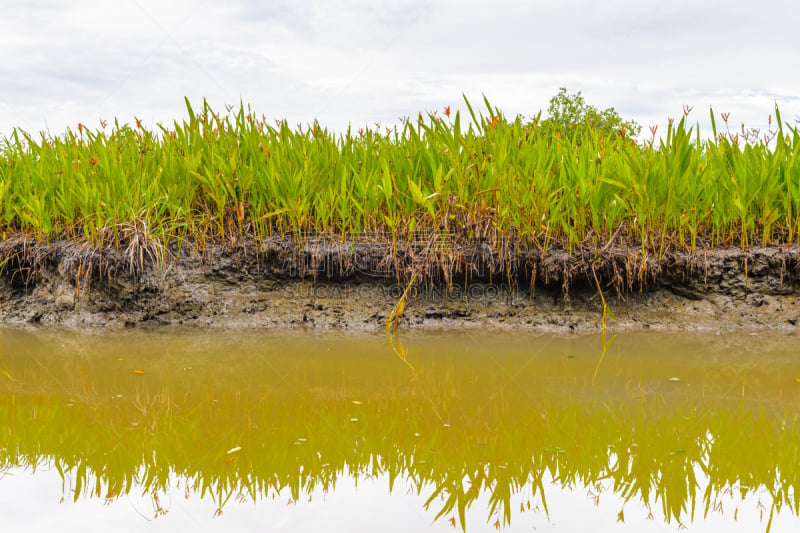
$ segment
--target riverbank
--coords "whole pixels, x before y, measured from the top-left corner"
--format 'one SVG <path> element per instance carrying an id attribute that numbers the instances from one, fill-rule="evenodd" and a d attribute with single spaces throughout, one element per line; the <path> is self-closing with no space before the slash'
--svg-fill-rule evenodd
<path id="1" fill-rule="evenodd" d="M 187 99 L 187 119 L 153 130 L 116 120 L 93 131 L 79 124 L 77 130 L 39 138 L 17 130 L 0 144 L 0 317 L 4 323 L 91 325 L 193 324 L 198 326 L 383 328 L 396 306 L 404 308 L 400 327 L 519 327 L 569 331 L 602 328 L 607 309 L 617 316 L 612 328 L 795 328 L 795 297 L 800 294 L 800 164 L 800 133 L 775 111 L 775 125 L 764 137 L 742 127 L 743 138 L 715 127 L 701 135 L 687 115 L 669 124 L 664 140 L 637 141 L 632 125 L 619 119 L 605 126 L 579 113 L 569 120 L 509 118 L 485 99 L 483 112 L 464 100 L 469 113 L 423 113 L 395 128 L 368 128 L 337 134 L 316 123 L 292 129 L 285 120 L 273 124 L 243 104 L 220 115 L 205 102 L 196 112 Z M 405 306 L 397 304 L 412 279 L 416 284 Z M 561 103 L 580 102 L 560 93 Z"/>
<path id="2" fill-rule="evenodd" d="M 608 323 L 612 331 L 646 328 L 676 330 L 794 330 L 800 327 L 800 247 L 734 248 L 699 249 L 693 253 L 669 250 L 659 259 L 655 254 L 643 256 L 641 249 L 613 246 L 559 250 L 520 249 L 504 243 L 460 245 L 443 241 L 357 242 L 328 237 L 306 238 L 302 243 L 286 237 L 261 239 L 242 237 L 237 241 L 162 245 L 155 241 L 140 241 L 139 245 L 95 250 L 89 244 L 64 239 L 43 244 L 26 235 L 14 235 L 0 243 L 0 261 L 5 262 L 0 281 L 0 321 L 5 324 L 37 323 L 78 327 L 101 326 L 189 325 L 207 327 L 302 327 L 380 330 L 415 272 L 421 273 L 399 323 L 401 328 L 448 328 L 531 329 L 555 332 L 600 330 L 602 306 L 596 284 L 602 286 L 607 304 L 618 320 Z"/>

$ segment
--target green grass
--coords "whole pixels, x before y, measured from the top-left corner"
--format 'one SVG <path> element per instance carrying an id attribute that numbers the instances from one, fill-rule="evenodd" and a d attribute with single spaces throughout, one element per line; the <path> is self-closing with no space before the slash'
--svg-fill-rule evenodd
<path id="1" fill-rule="evenodd" d="M 685 116 L 670 125 L 663 140 L 638 142 L 623 135 L 605 136 L 589 124 L 578 138 L 543 127 L 539 118 L 510 120 L 488 102 L 480 114 L 467 103 L 469 114 L 428 114 L 394 129 L 370 129 L 334 134 L 317 123 L 293 129 L 286 122 L 270 123 L 244 106 L 220 116 L 205 104 L 199 114 L 187 103 L 188 119 L 151 131 L 139 125 L 115 124 L 92 131 L 83 126 L 58 137 L 35 137 L 17 130 L 0 142 L 0 220 L 4 236 L 24 232 L 42 241 L 64 238 L 89 241 L 96 246 L 118 245 L 143 233 L 165 243 L 188 235 L 203 243 L 208 239 L 230 240 L 232 234 L 305 236 L 327 234 L 340 239 L 406 238 L 413 233 L 453 235 L 462 240 L 497 239 L 508 236 L 545 252 L 554 244 L 574 252 L 576 247 L 614 242 L 661 254 L 668 249 L 694 250 L 697 246 L 748 246 L 796 243 L 800 229 L 800 136 L 797 129 L 781 122 L 777 108 L 775 129 L 766 139 L 742 128 L 742 136 L 715 130 L 707 141 Z"/>

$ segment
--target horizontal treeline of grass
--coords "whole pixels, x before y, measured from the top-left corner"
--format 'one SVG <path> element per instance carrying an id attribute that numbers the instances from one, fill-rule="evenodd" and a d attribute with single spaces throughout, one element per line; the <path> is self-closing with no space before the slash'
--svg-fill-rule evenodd
<path id="1" fill-rule="evenodd" d="M 43 241 L 58 238 L 87 239 L 97 245 L 119 244 L 132 229 L 165 241 L 178 237 L 225 239 L 242 232 L 257 236 L 326 234 L 361 239 L 384 235 L 405 238 L 413 233 L 455 235 L 465 239 L 496 239 L 508 236 L 546 251 L 554 242 L 569 249 L 582 245 L 616 242 L 659 251 L 672 246 L 693 249 L 697 246 L 788 244 L 796 241 L 800 229 L 800 138 L 797 128 L 782 123 L 777 109 L 775 127 L 769 136 L 743 138 L 717 130 L 712 110 L 713 137 L 706 141 L 686 116 L 670 124 L 664 138 L 642 144 L 620 130 L 610 135 L 590 123 L 564 132 L 539 118 L 510 120 L 486 101 L 486 111 L 478 113 L 467 103 L 469 116 L 447 112 L 405 121 L 402 127 L 367 129 L 337 135 L 317 124 L 292 128 L 285 121 L 271 123 L 242 106 L 221 116 L 204 103 L 202 112 L 194 112 L 187 99 L 188 119 L 151 131 L 139 124 L 115 124 L 92 131 L 82 126 L 59 137 L 33 136 L 15 129 L 0 147 L 0 218 L 5 236 L 24 231 Z"/>

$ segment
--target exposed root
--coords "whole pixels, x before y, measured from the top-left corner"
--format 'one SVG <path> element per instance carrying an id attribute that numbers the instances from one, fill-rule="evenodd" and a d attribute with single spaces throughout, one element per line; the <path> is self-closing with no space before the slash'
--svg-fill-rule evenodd
<path id="1" fill-rule="evenodd" d="M 148 222 L 140 218 L 134 222 L 119 225 L 119 231 L 122 242 L 126 243 L 123 255 L 127 258 L 129 274 L 135 279 L 140 279 L 145 271 L 146 265 L 145 258 L 147 263 L 154 266 L 159 275 L 159 279 L 163 280 L 174 265 L 175 257 L 165 245 L 151 234 Z"/>
<path id="2" fill-rule="evenodd" d="M 49 243 L 39 241 L 29 234 L 16 234 L 0 243 L 0 264 L 5 264 L 0 277 L 13 288 L 22 290 L 35 285 L 45 271 L 57 271 L 73 279 L 78 292 L 91 280 L 109 285 L 120 275 L 139 282 L 147 277 L 161 284 L 184 259 L 205 262 L 211 257 L 226 257 L 225 275 L 232 280 L 259 277 L 329 281 L 362 280 L 391 280 L 405 284 L 414 278 L 416 284 L 450 287 L 454 284 L 503 283 L 512 288 L 542 286 L 568 293 L 572 289 L 594 291 L 598 281 L 603 287 L 615 289 L 619 297 L 632 291 L 670 290 L 683 296 L 696 299 L 713 292 L 742 297 L 753 291 L 765 294 L 790 294 L 800 291 L 800 247 L 753 248 L 743 253 L 737 248 L 704 248 L 700 253 L 668 248 L 660 259 L 636 243 L 629 245 L 598 243 L 593 238 L 570 250 L 552 242 L 548 251 L 514 237 L 498 238 L 489 227 L 481 229 L 488 240 L 469 240 L 459 234 L 434 233 L 405 236 L 363 235 L 357 237 L 326 234 L 308 236 L 274 235 L 259 239 L 243 233 L 223 244 L 211 240 L 179 254 L 180 242 L 173 237 L 169 245 L 153 233 L 145 218 L 117 227 L 118 249 L 106 235 L 102 249 L 85 240 L 59 239 Z"/>

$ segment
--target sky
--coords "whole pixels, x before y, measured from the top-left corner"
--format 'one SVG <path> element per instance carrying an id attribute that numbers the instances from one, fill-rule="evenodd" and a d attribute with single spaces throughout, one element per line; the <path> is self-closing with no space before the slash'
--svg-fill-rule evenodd
<path id="1" fill-rule="evenodd" d="M 580 91 L 588 103 L 601 108 L 613 107 L 625 118 L 637 121 L 648 136 L 648 126 L 660 125 L 662 133 L 669 117 L 681 117 L 683 105 L 694 106 L 690 116 L 706 132 L 710 129 L 709 109 L 730 114 L 729 125 L 765 128 L 777 102 L 785 123 L 800 121 L 800 70 L 795 67 L 800 46 L 795 37 L 800 28 L 792 1 L 708 1 L 658 0 L 550 1 L 392 0 L 265 1 L 247 0 L 57 0 L 0 0 L 0 139 L 16 128 L 58 135 L 80 123 L 99 129 L 100 119 L 132 123 L 135 116 L 150 126 L 187 118 L 184 96 L 199 108 L 204 98 L 218 111 L 241 102 L 270 119 L 287 119 L 291 125 L 315 120 L 337 132 L 353 126 L 398 124 L 403 117 L 452 108 L 464 109 L 462 94 L 477 105 L 484 95 L 507 116 L 534 116 L 562 86 L 572 93 Z"/>

